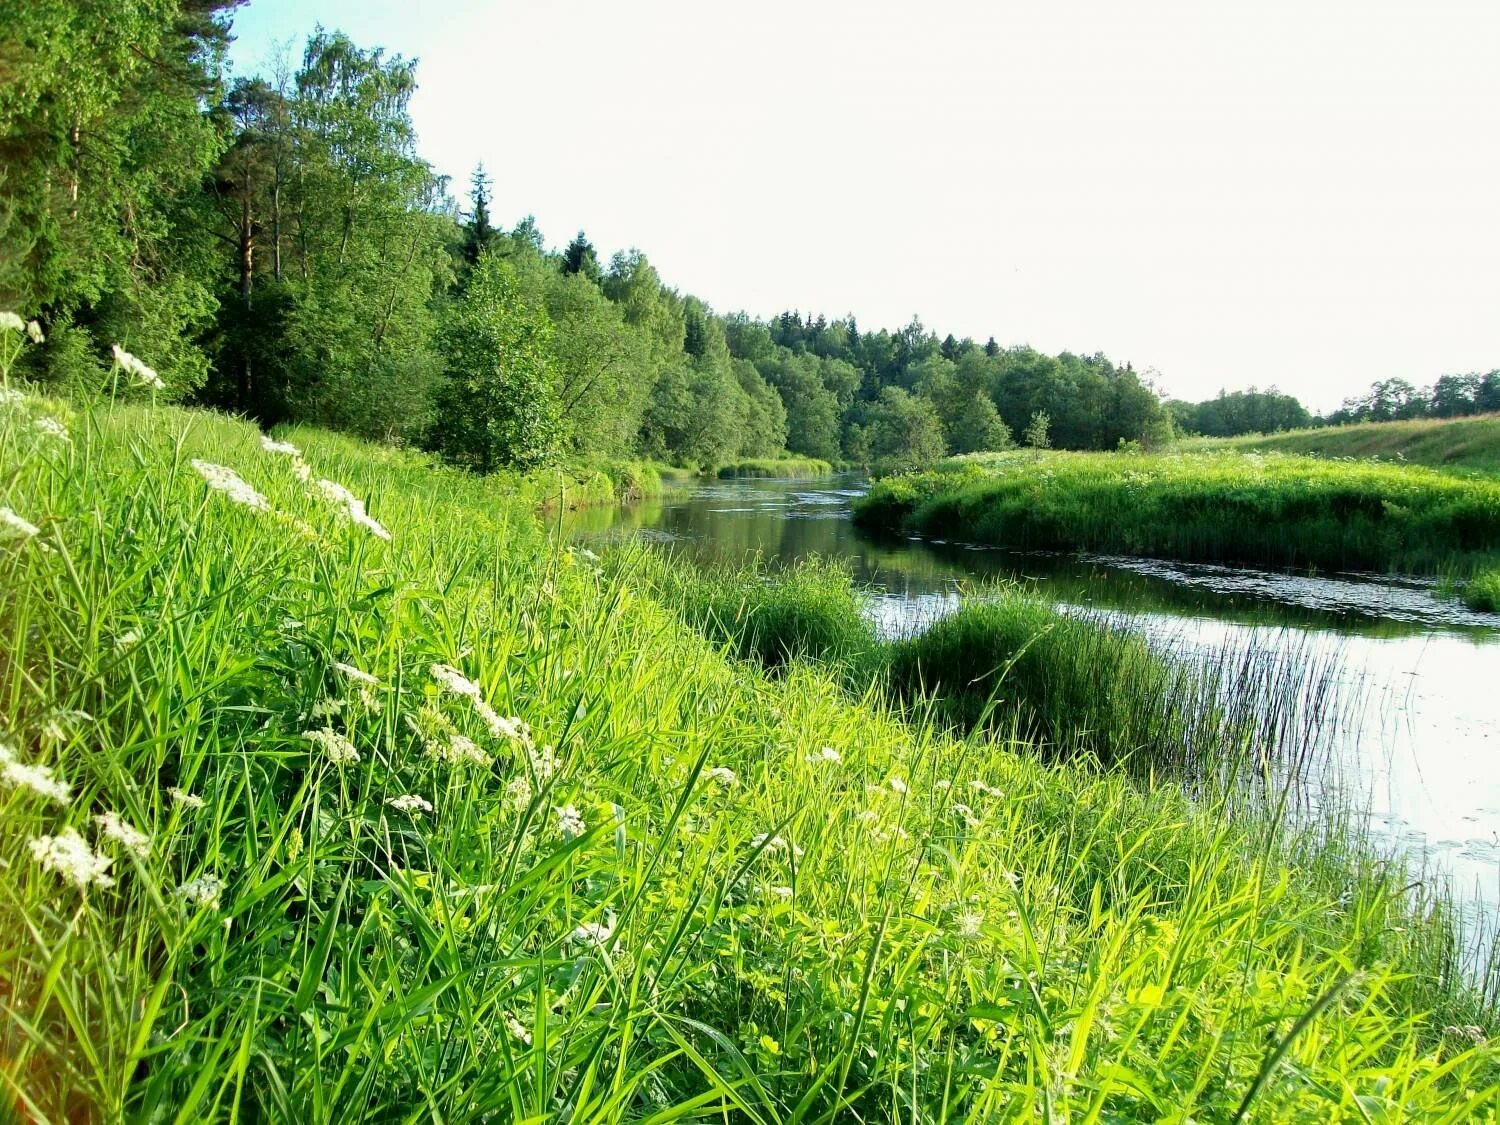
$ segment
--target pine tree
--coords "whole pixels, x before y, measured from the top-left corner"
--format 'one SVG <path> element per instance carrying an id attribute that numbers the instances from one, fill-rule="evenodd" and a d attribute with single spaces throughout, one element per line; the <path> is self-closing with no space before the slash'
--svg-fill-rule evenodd
<path id="1" fill-rule="evenodd" d="M 584 232 L 580 230 L 564 251 L 561 264 L 562 271 L 566 274 L 582 274 L 597 285 L 600 281 L 602 272 L 597 257 L 595 249 L 586 237 Z"/>
<path id="2" fill-rule="evenodd" d="M 491 222 L 489 209 L 490 197 L 488 187 L 490 181 L 484 172 L 484 166 L 480 162 L 471 175 L 470 197 L 472 209 L 464 226 L 461 250 L 462 256 L 469 267 L 474 266 L 484 252 L 492 248 L 497 234 Z"/>

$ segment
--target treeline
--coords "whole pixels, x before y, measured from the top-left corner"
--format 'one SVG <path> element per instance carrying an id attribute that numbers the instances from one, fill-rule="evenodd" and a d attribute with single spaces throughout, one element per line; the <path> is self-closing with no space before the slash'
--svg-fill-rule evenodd
<path id="1" fill-rule="evenodd" d="M 1406 380 L 1398 378 L 1376 382 L 1364 393 L 1345 400 L 1340 408 L 1324 419 L 1329 424 L 1426 418 L 1453 418 L 1500 411 L 1500 369 L 1485 373 L 1453 374 L 1441 376 L 1431 387 L 1419 387 Z"/>
<path id="2" fill-rule="evenodd" d="M 1312 415 L 1296 398 L 1275 389 L 1221 392 L 1216 398 L 1195 404 L 1171 399 L 1165 404 L 1177 429 L 1186 434 L 1217 437 L 1276 432 L 1307 427 L 1424 418 L 1453 418 L 1500 411 L 1500 372 L 1442 375 L 1431 387 L 1419 387 L 1401 378 L 1378 381 L 1362 394 L 1346 399 L 1339 409 L 1324 415 Z"/>
<path id="3" fill-rule="evenodd" d="M 489 182 L 476 170 L 463 207 L 418 152 L 408 109 L 416 79 L 414 62 L 318 30 L 295 67 L 229 83 L 225 65 L 233 0 L 81 0 L 77 4 L 21 6 L 2 29 L 4 80 L 0 85 L 0 304 L 40 319 L 47 342 L 26 352 L 28 378 L 83 394 L 112 385 L 109 357 L 114 343 L 150 360 L 172 398 L 235 410 L 267 424 L 301 420 L 381 439 L 422 444 L 479 470 L 578 455 L 646 457 L 696 466 L 787 454 L 900 468 L 959 452 L 1007 447 L 1021 434 L 1065 448 L 1098 449 L 1164 439 L 1172 425 L 1155 392 L 1127 363 L 938 337 L 916 320 L 896 331 L 861 331 L 853 318 L 720 316 L 704 302 L 665 285 L 645 255 L 631 250 L 603 264 L 582 232 L 561 251 L 550 251 L 530 218 L 505 231 L 492 223 Z"/>
<path id="4" fill-rule="evenodd" d="M 1252 433 L 1269 433 L 1311 426 L 1315 418 L 1296 398 L 1272 388 L 1263 391 L 1253 387 L 1246 391 L 1230 392 L 1221 391 L 1216 398 L 1197 403 L 1172 400 L 1166 404 L 1178 429 L 1184 433 L 1212 437 L 1226 437 Z"/>

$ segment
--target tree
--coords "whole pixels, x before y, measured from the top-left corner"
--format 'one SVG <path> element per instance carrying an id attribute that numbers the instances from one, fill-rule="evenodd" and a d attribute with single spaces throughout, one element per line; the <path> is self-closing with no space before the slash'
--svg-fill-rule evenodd
<path id="1" fill-rule="evenodd" d="M 885 387 L 870 409 L 868 427 L 862 439 L 867 441 L 872 470 L 881 475 L 920 468 L 944 456 L 946 452 L 941 421 L 932 404 L 897 387 Z"/>
<path id="2" fill-rule="evenodd" d="M 551 327 L 543 312 L 524 303 L 511 265 L 495 254 L 484 254 L 476 264 L 466 291 L 447 312 L 438 331 L 445 379 L 437 395 L 437 417 L 429 433 L 429 444 L 453 463 L 488 472 L 501 467 L 531 468 L 546 462 L 555 451 L 558 432 L 558 407 L 549 355 Z"/>
<path id="3" fill-rule="evenodd" d="M 499 233 L 492 225 L 489 208 L 489 180 L 484 171 L 484 166 L 480 162 L 471 174 L 470 191 L 471 210 L 463 227 L 460 251 L 463 261 L 470 267 L 476 264 L 482 254 L 495 248 Z"/>
<path id="4" fill-rule="evenodd" d="M 569 274 L 581 274 L 596 285 L 601 281 L 601 270 L 594 247 L 587 239 L 584 233 L 581 229 L 563 252 L 561 266 L 563 272 Z"/>
<path id="5" fill-rule="evenodd" d="M 200 183 L 226 144 L 225 132 L 203 106 L 219 102 L 232 0 L 76 0 L 70 3 L 7 4 L 0 52 L 0 305 L 37 315 L 60 344 L 32 350 L 42 376 L 63 378 L 50 364 L 64 359 L 76 367 L 88 352 L 103 356 L 115 340 L 148 357 L 166 381 L 169 397 L 189 396 L 206 378 L 208 360 L 198 341 L 214 314 L 212 235 Z"/>
<path id="6" fill-rule="evenodd" d="M 1024 445 L 1035 450 L 1044 450 L 1050 448 L 1051 444 L 1050 433 L 1050 417 L 1046 412 L 1038 410 L 1033 414 L 1023 434 L 1023 441 Z"/>
<path id="7" fill-rule="evenodd" d="M 989 397 L 981 391 L 975 391 L 954 424 L 949 429 L 950 448 L 956 453 L 1005 450 L 1014 447 L 1014 438 Z"/>

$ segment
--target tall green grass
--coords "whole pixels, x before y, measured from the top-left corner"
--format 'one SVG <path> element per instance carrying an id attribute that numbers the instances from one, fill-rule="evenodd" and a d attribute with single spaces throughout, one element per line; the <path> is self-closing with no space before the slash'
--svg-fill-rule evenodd
<path id="1" fill-rule="evenodd" d="M 1224 439 L 1198 438 L 1181 441 L 1174 447 L 1186 452 L 1223 449 L 1304 454 L 1336 458 L 1358 458 L 1420 464 L 1455 471 L 1500 475 L 1500 415 L 1489 414 L 1454 419 L 1418 419 L 1321 427 Z"/>
<path id="2" fill-rule="evenodd" d="M 30 398 L 0 410 L 0 505 L 12 511 L 0 549 L 0 713 L 9 760 L 0 792 L 0 1079 L 21 1116 L 35 1120 L 540 1121 L 1071 1119 L 1470 1120 L 1491 1111 L 1500 1080 L 1491 1006 L 1451 969 L 1452 926 L 1440 903 L 1413 910 L 1400 867 L 1373 863 L 1352 836 L 1229 817 L 1216 803 L 1087 769 L 1049 766 L 986 738 L 954 739 L 856 701 L 825 672 L 794 660 L 773 678 L 681 626 L 627 559 L 606 575 L 586 555 L 549 544 L 526 498 L 489 482 L 307 430 L 295 434 L 313 482 L 242 423 L 203 413 L 136 406 L 78 410 Z M 75 830 L 114 883 L 80 888 L 37 862 L 33 842 Z M 235 469 L 266 503 L 252 509 L 207 486 L 192 458 Z M 112 813 L 147 836 L 149 851 L 132 851 L 94 818 Z M 311 490 L 318 478 L 347 486 L 368 513 Z M 71 786 L 65 805 L 39 793 L 42 766 Z M 37 428 L 41 415 L 62 420 L 68 441 Z"/>
<path id="3" fill-rule="evenodd" d="M 825 460 L 799 457 L 761 458 L 743 460 L 718 466 L 714 475 L 721 479 L 750 478 L 808 479 L 830 475 L 833 471 L 833 466 Z"/>
<path id="4" fill-rule="evenodd" d="M 1026 453 L 956 459 L 928 472 L 881 480 L 856 506 L 855 519 L 865 525 L 1030 549 L 1080 549 L 1203 561 L 1424 573 L 1467 573 L 1500 556 L 1500 482 L 1462 479 L 1420 467 L 1330 461 L 1283 455 L 1157 455 Z"/>

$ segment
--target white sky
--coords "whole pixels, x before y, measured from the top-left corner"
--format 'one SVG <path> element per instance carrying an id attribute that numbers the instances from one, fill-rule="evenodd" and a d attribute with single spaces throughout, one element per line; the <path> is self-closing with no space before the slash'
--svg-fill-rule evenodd
<path id="1" fill-rule="evenodd" d="M 1165 391 L 1193 399 L 1252 384 L 1275 384 L 1323 410 L 1376 379 L 1398 376 L 1426 384 L 1442 373 L 1500 368 L 1500 0 L 1173 2 L 975 2 L 611 0 L 254 0 L 236 16 L 236 68 L 248 74 L 289 41 L 294 60 L 316 21 L 421 61 L 412 109 L 422 153 L 462 191 L 479 159 L 495 179 L 495 221 L 508 226 L 530 211 L 552 246 L 584 228 L 603 256 L 638 245 L 671 284 L 724 310 L 855 312 L 862 328 L 899 327 L 915 313 L 939 333 L 1108 355 L 1159 371 Z"/>

